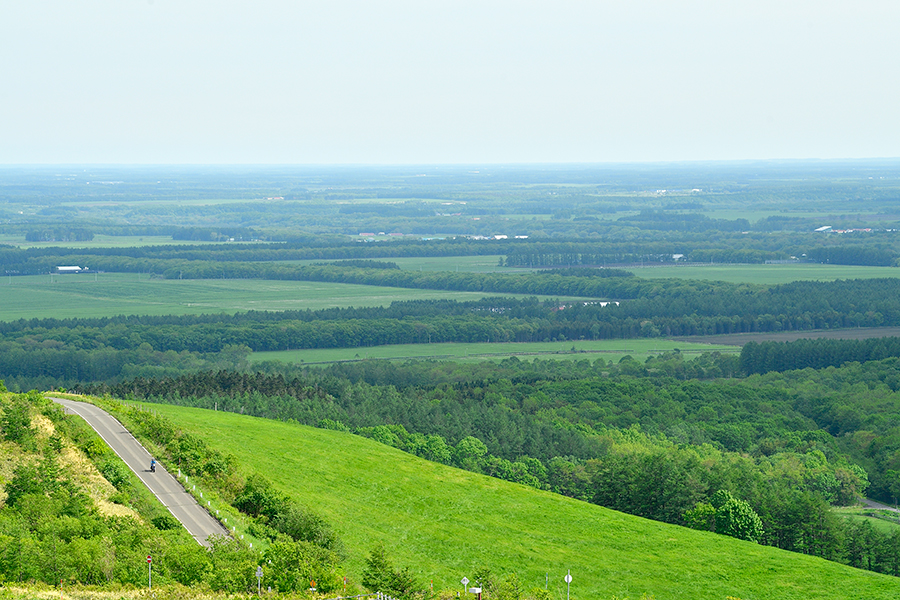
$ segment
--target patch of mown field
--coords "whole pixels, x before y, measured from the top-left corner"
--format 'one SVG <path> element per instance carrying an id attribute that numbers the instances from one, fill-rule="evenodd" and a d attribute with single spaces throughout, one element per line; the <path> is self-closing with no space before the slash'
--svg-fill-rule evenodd
<path id="1" fill-rule="evenodd" d="M 408 566 L 424 585 L 433 580 L 435 590 L 461 590 L 460 579 L 482 566 L 497 574 L 516 573 L 525 588 L 543 587 L 547 575 L 552 598 L 565 598 L 564 574 L 572 571 L 572 599 L 652 596 L 657 599 L 721 600 L 728 596 L 750 600 L 868 599 L 895 598 L 900 594 L 900 579 L 730 538 L 642 519 L 539 490 L 429 462 L 368 439 L 344 433 L 228 413 L 154 404 L 152 408 L 174 420 L 183 429 L 201 436 L 215 448 L 235 455 L 242 465 L 266 475 L 277 489 L 320 513 L 333 523 L 347 545 L 349 574 L 358 582 L 365 558 L 375 545 L 383 542 L 397 565 Z"/>
<path id="2" fill-rule="evenodd" d="M 628 270 L 640 277 L 649 279 L 670 278 L 694 279 L 724 281 L 736 283 L 778 284 L 804 280 L 823 281 L 833 281 L 839 279 L 861 279 L 891 277 L 900 277 L 900 268 L 841 265 L 804 264 L 779 264 L 775 265 L 757 264 L 704 264 L 649 266 L 641 268 L 628 267 Z"/>
<path id="3" fill-rule="evenodd" d="M 687 356 L 697 355 L 702 352 L 717 351 L 736 354 L 740 351 L 738 347 L 712 344 L 700 344 L 675 340 L 641 338 L 625 340 L 584 340 L 561 342 L 469 343 L 402 344 L 354 348 L 311 349 L 252 353 L 249 358 L 254 363 L 270 360 L 285 362 L 310 364 L 373 359 L 403 360 L 413 358 L 451 360 L 462 362 L 477 362 L 487 360 L 500 360 L 513 356 L 523 360 L 532 360 L 536 358 L 560 360 L 595 360 L 600 358 L 617 362 L 624 356 L 629 355 L 642 362 L 649 356 L 677 349 Z"/>

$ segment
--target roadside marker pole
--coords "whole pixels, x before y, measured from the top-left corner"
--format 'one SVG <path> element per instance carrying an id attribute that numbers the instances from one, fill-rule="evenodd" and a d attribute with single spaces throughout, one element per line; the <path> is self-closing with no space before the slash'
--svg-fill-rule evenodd
<path id="1" fill-rule="evenodd" d="M 152 591 L 152 560 L 150 555 L 147 556 L 148 570 L 148 591 Z"/>

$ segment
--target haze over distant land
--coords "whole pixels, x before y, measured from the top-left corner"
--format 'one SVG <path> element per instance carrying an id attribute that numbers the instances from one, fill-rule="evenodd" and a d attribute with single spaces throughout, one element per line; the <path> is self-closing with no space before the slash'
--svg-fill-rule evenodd
<path id="1" fill-rule="evenodd" d="M 900 157 L 900 114 L 895 109 L 900 90 L 900 57 L 895 43 L 900 4 L 880 1 L 772 0 L 591 2 L 475 1 L 432 2 L 339 0 L 323 3 L 276 0 L 217 2 L 210 0 L 46 1 L 7 0 L 3 6 L 0 35 L 4 93 L 0 95 L 0 164 L 55 163 L 218 163 L 313 164 L 626 162 L 792 158 Z"/>

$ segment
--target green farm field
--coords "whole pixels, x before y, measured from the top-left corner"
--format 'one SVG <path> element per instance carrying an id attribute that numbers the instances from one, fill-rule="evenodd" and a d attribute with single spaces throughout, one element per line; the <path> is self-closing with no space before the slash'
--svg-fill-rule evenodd
<path id="1" fill-rule="evenodd" d="M 284 362 L 311 364 L 370 359 L 402 360 L 412 358 L 448 359 L 463 362 L 495 360 L 516 356 L 523 360 L 538 358 L 551 358 L 555 360 L 594 360 L 598 358 L 617 361 L 627 354 L 642 362 L 649 356 L 676 349 L 688 356 L 711 351 L 736 354 L 740 352 L 740 347 L 659 339 L 632 339 L 626 340 L 583 340 L 563 342 L 483 343 L 462 344 L 458 343 L 411 344 L 350 348 L 318 349 L 251 353 L 250 362 L 273 360 Z"/>
<path id="2" fill-rule="evenodd" d="M 900 278 L 900 268 L 886 267 L 809 264 L 803 264 L 731 264 L 650 266 L 642 268 L 628 268 L 637 276 L 648 279 L 671 278 L 696 279 L 723 281 L 736 283 L 779 284 L 802 280 L 825 281 L 833 281 L 839 279 Z"/>
<path id="3" fill-rule="evenodd" d="M 175 280 L 153 279 L 146 274 L 103 273 L 99 274 L 12 277 L 0 278 L 0 322 L 24 318 L 48 318 L 96 317 L 127 314 L 146 315 L 232 313 L 251 310 L 283 311 L 358 306 L 386 306 L 395 301 L 433 299 L 474 300 L 496 294 L 383 287 L 352 284 L 250 279 L 206 280 Z"/>
<path id="4" fill-rule="evenodd" d="M 395 262 L 401 269 L 408 270 L 435 271 L 482 272 L 503 272 L 512 270 L 497 265 L 502 255 L 486 255 L 482 256 L 444 257 L 409 257 L 390 259 L 391 262 Z"/>
<path id="5" fill-rule="evenodd" d="M 396 263 L 402 270 L 423 271 L 448 271 L 471 272 L 516 272 L 530 269 L 510 269 L 498 266 L 499 259 L 505 257 L 502 255 L 486 255 L 482 256 L 436 257 L 394 257 L 374 260 Z M 283 261 L 287 263 L 302 264 L 317 264 L 335 262 L 340 263 L 340 260 L 301 260 L 297 261 Z"/>
<path id="6" fill-rule="evenodd" d="M 543 587 L 548 574 L 551 598 L 566 598 L 565 573 L 571 569 L 573 600 L 653 597 L 657 599 L 721 600 L 727 596 L 750 600 L 894 599 L 900 595 L 900 579 L 855 569 L 818 559 L 713 534 L 646 520 L 535 489 L 429 462 L 359 436 L 229 413 L 154 404 L 153 409 L 175 421 L 181 429 L 201 436 L 215 448 L 234 455 L 243 466 L 265 475 L 276 488 L 301 503 L 312 506 L 335 526 L 348 549 L 347 571 L 358 582 L 365 558 L 376 543 L 384 543 L 395 564 L 409 567 L 424 585 L 432 581 L 436 590 L 462 590 L 458 581 L 483 566 L 500 575 L 516 572 L 524 589 Z"/>

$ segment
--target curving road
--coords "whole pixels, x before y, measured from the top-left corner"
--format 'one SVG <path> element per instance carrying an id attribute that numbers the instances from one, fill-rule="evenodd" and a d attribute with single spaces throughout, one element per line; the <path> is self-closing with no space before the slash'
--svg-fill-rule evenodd
<path id="1" fill-rule="evenodd" d="M 67 413 L 78 415 L 86 421 L 141 480 L 193 537 L 201 545 L 208 546 L 207 538 L 211 535 L 229 535 L 228 531 L 202 507 L 164 467 L 157 462 L 155 473 L 151 473 L 149 468 L 151 455 L 117 419 L 92 404 L 47 396 L 53 401 L 63 406 Z"/>

